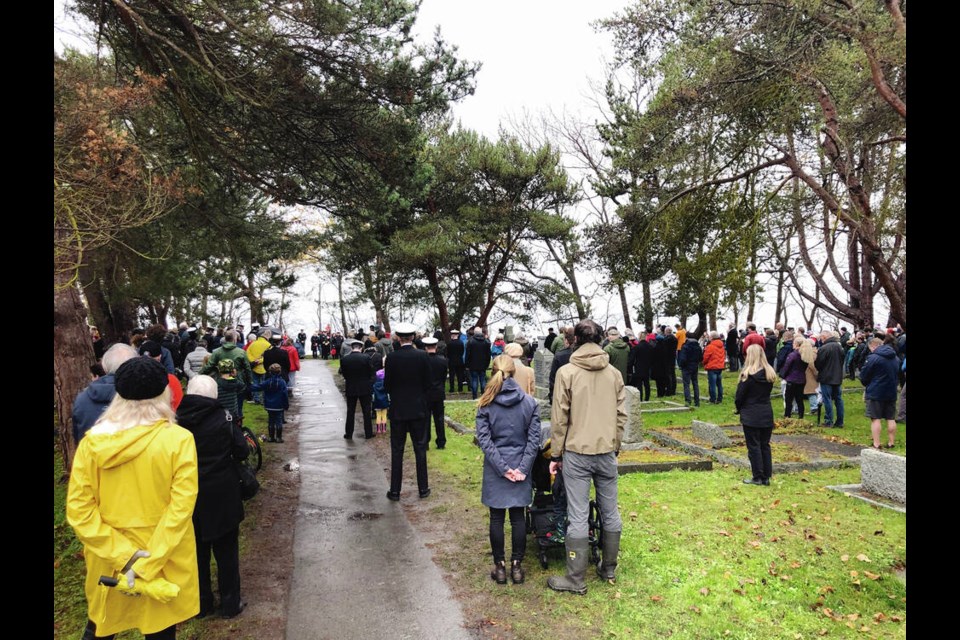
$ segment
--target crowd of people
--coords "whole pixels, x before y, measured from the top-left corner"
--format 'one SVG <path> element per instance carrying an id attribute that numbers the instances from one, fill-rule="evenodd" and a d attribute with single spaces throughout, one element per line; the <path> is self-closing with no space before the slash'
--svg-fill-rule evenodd
<path id="1" fill-rule="evenodd" d="M 243 327 L 199 330 L 184 323 L 174 332 L 159 324 L 132 331 L 130 339 L 107 347 L 96 331 L 90 332 L 98 358 L 91 384 L 76 397 L 73 415 L 74 438 L 78 444 L 68 496 L 67 516 L 89 556 L 86 584 L 90 615 L 84 638 L 103 637 L 136 626 L 150 638 L 174 638 L 176 622 L 215 612 L 209 558 L 216 558 L 221 616 L 232 617 L 241 613 L 238 535 L 243 512 L 237 466 L 249 451 L 240 430 L 245 400 L 263 405 L 268 414 L 268 442 L 283 442 L 284 415 L 308 337 L 303 329 L 294 338 L 271 327 L 256 327 L 243 339 Z M 723 370 L 739 373 L 733 405 L 743 427 L 752 474 L 744 483 L 769 486 L 772 473 L 770 443 L 775 417 L 771 393 L 779 380 L 785 418 L 816 415 L 825 427 L 843 428 L 845 415 L 841 385 L 845 376 L 862 381 L 874 448 L 894 447 L 897 421 L 906 421 L 906 333 L 896 328 L 883 331 L 811 331 L 779 325 L 759 332 L 754 322 L 723 335 L 711 330 L 696 337 L 679 324 L 637 333 L 584 320 L 571 327 L 550 328 L 542 345 L 554 354 L 547 393 L 552 410 L 550 472 L 563 480 L 565 512 L 555 522 L 567 553 L 566 575 L 549 578 L 550 589 L 584 594 L 588 556 L 587 520 L 591 483 L 604 518 L 601 562 L 596 567 L 601 580 L 614 581 L 622 526 L 617 505 L 617 465 L 625 422 L 625 385 L 632 385 L 649 402 L 652 379 L 659 399 L 676 395 L 679 369 L 686 404 L 700 405 L 699 368 L 707 372 L 708 403 L 724 403 Z M 339 358 L 347 402 L 344 438 L 352 440 L 358 403 L 366 440 L 389 431 L 392 452 L 388 500 L 401 499 L 403 456 L 408 433 L 414 450 L 419 498 L 431 496 L 426 459 L 434 423 L 437 449 L 445 449 L 444 401 L 448 392 L 468 390 L 477 401 L 476 434 L 485 458 L 481 501 L 488 507 L 494 567 L 490 577 L 499 584 L 524 582 L 525 510 L 532 498 L 531 470 L 541 439 L 533 370 L 529 366 L 539 341 L 498 331 L 492 341 L 483 327 L 422 334 L 410 323 L 397 323 L 392 334 L 375 326 L 346 338 L 337 332 L 315 331 L 309 342 L 313 358 Z M 512 531 L 510 567 L 506 565 L 504 529 L 508 513 Z M 116 598 L 125 592 L 154 595 L 120 605 Z M 101 576 L 117 576 L 118 590 L 103 590 Z M 137 492 L 137 508 L 130 510 L 129 490 Z M 883 421 L 887 422 L 887 443 L 881 443 Z"/>

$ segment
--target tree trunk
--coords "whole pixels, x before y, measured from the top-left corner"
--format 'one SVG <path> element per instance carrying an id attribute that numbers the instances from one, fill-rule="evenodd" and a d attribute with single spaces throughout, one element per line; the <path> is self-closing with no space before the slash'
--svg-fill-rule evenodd
<path id="1" fill-rule="evenodd" d="M 89 366 L 96 362 L 86 319 L 87 314 L 76 286 L 69 284 L 69 275 L 55 274 L 54 306 L 54 396 L 57 424 L 58 444 L 65 468 L 69 474 L 76 445 L 72 435 L 72 409 L 75 398 L 90 380 Z"/>
<path id="2" fill-rule="evenodd" d="M 630 310 L 627 301 L 623 283 L 618 282 L 617 287 L 624 319 L 625 327 L 632 329 L 630 314 Z"/>
<path id="3" fill-rule="evenodd" d="M 343 272 L 338 269 L 337 274 L 338 303 L 340 314 L 340 318 L 342 325 L 342 331 L 345 337 L 348 331 L 343 292 Z"/>
<path id="4" fill-rule="evenodd" d="M 87 301 L 93 321 L 99 330 L 105 344 L 109 345 L 121 341 L 136 324 L 136 307 L 132 301 L 126 300 L 118 302 L 108 300 L 102 279 L 95 268 L 85 264 L 80 267 L 79 274 L 84 295 Z"/>
<path id="5" fill-rule="evenodd" d="M 653 331 L 654 325 L 651 288 L 649 281 L 645 280 L 641 284 L 642 288 L 643 306 L 643 321 L 647 332 Z"/>
<path id="6" fill-rule="evenodd" d="M 748 306 L 747 317 L 748 321 L 755 321 L 756 292 L 757 258 L 757 252 L 752 250 L 750 261 L 750 284 L 748 290 Z"/>
<path id="7" fill-rule="evenodd" d="M 718 331 L 717 318 L 717 309 L 715 304 L 709 309 L 708 316 L 708 323 L 710 330 L 714 331 Z"/>
<path id="8" fill-rule="evenodd" d="M 697 310 L 698 324 L 695 330 L 690 334 L 694 339 L 699 339 L 707 329 L 707 311 L 705 307 L 701 306 Z M 681 323 L 682 328 L 686 326 L 686 318 Z"/>
<path id="9" fill-rule="evenodd" d="M 449 310 L 441 289 L 437 269 L 433 264 L 424 269 L 427 279 L 429 287 L 433 296 L 435 308 L 436 307 L 441 328 L 444 336 L 449 336 L 451 328 L 449 314 Z"/>
<path id="10" fill-rule="evenodd" d="M 785 315 L 784 294 L 785 273 L 781 267 L 777 274 L 776 304 L 775 309 L 774 326 L 781 321 L 781 315 Z M 784 326 L 786 326 L 785 317 L 784 319 Z"/>

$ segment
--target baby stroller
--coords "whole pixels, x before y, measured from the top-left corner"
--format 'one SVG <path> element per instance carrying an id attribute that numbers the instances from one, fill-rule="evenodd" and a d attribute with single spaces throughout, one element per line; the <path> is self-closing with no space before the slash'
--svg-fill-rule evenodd
<path id="1" fill-rule="evenodd" d="M 532 468 L 533 494 L 532 504 L 526 511 L 526 530 L 534 535 L 536 546 L 536 553 L 542 568 L 547 569 L 549 555 L 563 557 L 565 548 L 566 515 L 564 510 L 563 515 L 564 520 L 559 527 L 555 521 L 555 503 L 563 494 L 562 480 L 551 484 L 552 477 L 549 471 L 550 455 L 550 447 L 549 427 L 543 427 L 541 448 Z M 602 537 L 602 515 L 596 501 L 591 500 L 589 504 L 588 526 L 589 530 L 590 558 L 593 565 L 599 562 L 601 555 L 600 548 Z"/>

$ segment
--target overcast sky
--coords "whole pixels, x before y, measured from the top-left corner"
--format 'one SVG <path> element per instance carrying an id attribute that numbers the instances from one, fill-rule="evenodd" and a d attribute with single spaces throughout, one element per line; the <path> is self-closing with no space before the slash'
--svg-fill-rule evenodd
<path id="1" fill-rule="evenodd" d="M 476 93 L 454 105 L 452 111 L 465 127 L 476 130 L 494 140 L 501 125 L 508 125 L 509 119 L 522 120 L 527 113 L 535 116 L 547 112 L 577 114 L 584 120 L 594 121 L 599 115 L 592 99 L 591 83 L 603 81 L 606 62 L 613 57 L 611 37 L 592 26 L 597 20 L 611 16 L 631 3 L 624 0 L 528 0 L 468 2 L 451 0 L 424 0 L 414 32 L 419 41 L 427 41 L 438 25 L 445 40 L 457 46 L 459 58 L 483 63 L 476 80 Z M 311 330 L 317 327 L 316 306 L 318 280 L 315 270 L 307 269 L 295 291 L 296 303 L 285 315 L 285 325 Z M 614 291 L 596 286 L 590 274 L 585 274 L 585 290 L 596 292 L 593 299 L 596 320 L 605 325 L 616 324 L 623 327 L 619 301 Z M 64 46 L 90 48 L 78 35 L 82 30 L 63 10 L 63 0 L 54 0 L 54 48 L 61 52 Z M 759 305 L 756 319 L 760 325 L 773 323 L 773 291 L 766 296 L 772 300 Z M 336 298 L 334 285 L 324 284 L 323 299 L 331 303 Z M 627 290 L 631 308 L 639 301 L 639 285 Z M 371 307 L 359 318 L 365 327 L 373 319 Z M 792 325 L 799 322 L 799 309 L 794 306 L 790 319 Z M 332 307 L 324 322 L 336 322 Z M 664 317 L 659 321 L 672 323 L 677 319 Z M 882 309 L 878 309 L 877 320 L 883 321 Z M 429 318 L 416 316 L 415 321 L 426 322 Z M 545 331 L 546 324 L 531 329 Z M 878 295 L 877 305 L 884 303 Z M 740 323 L 746 320 L 741 312 Z"/>

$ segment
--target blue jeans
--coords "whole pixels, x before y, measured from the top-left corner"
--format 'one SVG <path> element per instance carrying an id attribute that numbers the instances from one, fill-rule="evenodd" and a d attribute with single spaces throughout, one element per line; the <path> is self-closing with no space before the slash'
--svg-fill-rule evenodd
<path id="1" fill-rule="evenodd" d="M 688 405 L 691 401 L 690 392 L 690 386 L 692 382 L 694 397 L 694 402 L 697 407 L 700 403 L 699 380 L 697 371 L 689 371 L 685 369 L 681 370 L 685 401 Z"/>
<path id="2" fill-rule="evenodd" d="M 821 388 L 822 402 L 824 409 L 823 423 L 826 425 L 843 425 L 844 421 L 844 406 L 842 394 L 841 385 L 837 384 L 832 385 L 821 383 L 820 388 Z M 836 420 L 834 420 L 834 405 L 836 405 Z"/>
<path id="3" fill-rule="evenodd" d="M 477 399 L 478 395 L 483 393 L 486 383 L 486 372 L 484 371 L 470 370 L 470 387 L 473 399 Z"/>
<path id="4" fill-rule="evenodd" d="M 723 370 L 708 370 L 707 373 L 710 402 L 721 403 L 723 398 L 722 376 Z"/>
<path id="5" fill-rule="evenodd" d="M 260 374 L 256 372 L 252 372 L 253 382 L 254 385 L 258 385 L 262 384 L 266 374 Z M 263 391 L 253 391 L 252 394 L 254 402 L 259 403 L 263 402 Z"/>

